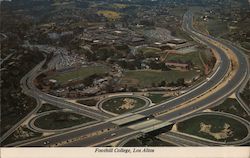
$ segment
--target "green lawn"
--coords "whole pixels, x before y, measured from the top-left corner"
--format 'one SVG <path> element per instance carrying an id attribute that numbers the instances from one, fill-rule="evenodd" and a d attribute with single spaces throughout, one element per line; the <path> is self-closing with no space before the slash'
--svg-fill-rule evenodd
<path id="1" fill-rule="evenodd" d="M 99 100 L 97 99 L 89 99 L 85 100 L 77 100 L 77 104 L 78 103 L 89 106 L 95 106 Z"/>
<path id="2" fill-rule="evenodd" d="M 142 47 L 140 48 L 136 51 L 141 52 L 143 53 L 145 57 L 157 57 L 157 54 L 161 53 L 161 49 L 152 47 Z"/>
<path id="3" fill-rule="evenodd" d="M 198 74 L 195 70 L 185 71 L 181 71 L 173 70 L 167 71 L 149 70 L 129 70 L 124 73 L 124 78 L 123 78 L 121 83 L 123 84 L 132 85 L 138 85 L 141 87 L 151 87 L 152 83 L 158 84 L 159 83 L 163 81 L 165 81 L 169 83 L 172 82 L 176 82 L 178 79 L 183 78 L 186 80 L 189 80 L 197 76 L 199 73 Z"/>
<path id="4" fill-rule="evenodd" d="M 85 78 L 94 74 L 100 74 L 108 72 L 107 69 L 108 71 L 107 67 L 97 66 L 92 66 L 88 67 L 83 67 L 77 70 L 67 72 L 63 73 L 59 73 L 53 76 L 51 76 L 51 79 L 55 79 L 56 80 L 60 83 L 63 84 L 69 81 L 70 80 L 84 79 Z"/>
<path id="5" fill-rule="evenodd" d="M 98 15 L 102 15 L 108 19 L 111 20 L 116 20 L 121 18 L 121 16 L 119 12 L 117 12 L 110 10 L 99 10 L 97 13 Z"/>
<path id="6" fill-rule="evenodd" d="M 130 97 L 126 96 L 127 97 L 122 96 L 120 97 L 118 97 L 112 98 L 104 102 L 103 101 L 102 107 L 103 109 L 111 112 L 117 114 L 124 114 L 122 113 L 130 112 L 136 109 L 143 107 L 145 105 L 145 101 L 139 98 L 134 97 Z M 124 99 L 127 99 L 125 98 L 131 99 L 137 102 L 133 103 L 134 107 L 130 109 L 121 108 L 121 106 L 125 103 Z"/>
<path id="7" fill-rule="evenodd" d="M 69 112 L 65 112 L 62 111 L 58 112 L 53 112 L 47 115 L 41 117 L 36 120 L 35 119 L 34 125 L 42 129 L 51 130 L 56 130 L 60 129 L 67 128 L 85 123 L 91 122 L 95 120 L 94 119 L 81 115 L 75 113 Z"/>
<path id="8" fill-rule="evenodd" d="M 211 35 L 218 36 L 219 36 L 228 32 L 228 24 L 229 23 L 225 22 L 215 19 L 210 19 L 208 23 L 207 24 L 207 29 Z"/>
<path id="9" fill-rule="evenodd" d="M 57 110 L 62 109 L 58 107 L 47 103 L 46 103 L 42 105 L 40 109 L 39 109 L 37 113 L 40 113 L 48 111 Z"/>
<path id="10" fill-rule="evenodd" d="M 202 52 L 192 52 L 194 53 L 181 54 L 169 54 L 167 58 L 167 61 L 178 61 L 176 62 L 180 61 L 185 62 L 191 61 L 194 66 L 198 66 L 199 68 L 199 69 L 203 70 L 204 69 L 201 59 L 200 61 L 199 53 L 204 53 Z"/>
<path id="11" fill-rule="evenodd" d="M 236 140 L 240 140 L 246 137 L 248 133 L 247 128 L 241 123 L 234 119 L 222 116 L 212 115 L 204 115 L 200 116 L 197 116 L 179 123 L 178 124 L 178 130 L 181 132 L 186 133 L 204 138 L 212 140 L 215 140 L 223 142 L 226 141 L 228 142 Z M 211 130 L 211 132 L 219 132 L 222 130 L 225 123 L 229 124 L 232 131 L 233 132 L 232 135 L 227 138 L 218 140 L 214 138 L 214 137 L 207 133 L 203 132 L 200 131 L 200 124 L 201 122 L 212 125 Z"/>
<path id="12" fill-rule="evenodd" d="M 176 28 L 174 31 L 176 37 L 183 38 L 189 41 L 193 41 L 193 39 L 188 35 L 189 34 L 179 28 Z"/>
<path id="13" fill-rule="evenodd" d="M 230 98 L 226 100 L 221 104 L 217 106 L 212 108 L 211 110 L 224 112 L 233 114 L 241 117 L 249 121 L 250 121 L 250 117 L 246 112 L 241 106 L 236 99 L 232 99 Z"/>
<path id="14" fill-rule="evenodd" d="M 156 104 L 159 103 L 160 103 L 172 97 L 170 96 L 162 96 L 165 94 L 156 94 L 150 93 L 149 96 L 147 96 L 152 102 Z"/>

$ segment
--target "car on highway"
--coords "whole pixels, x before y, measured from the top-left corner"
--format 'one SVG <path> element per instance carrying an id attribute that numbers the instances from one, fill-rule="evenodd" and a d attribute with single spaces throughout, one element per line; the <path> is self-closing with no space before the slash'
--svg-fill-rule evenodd
<path id="1" fill-rule="evenodd" d="M 44 141 L 43 144 L 46 145 L 50 143 L 49 141 Z"/>

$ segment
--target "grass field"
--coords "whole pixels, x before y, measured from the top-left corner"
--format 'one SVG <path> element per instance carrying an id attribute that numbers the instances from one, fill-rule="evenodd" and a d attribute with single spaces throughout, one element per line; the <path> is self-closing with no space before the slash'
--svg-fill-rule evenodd
<path id="1" fill-rule="evenodd" d="M 116 20 L 121 18 L 120 13 L 114 11 L 108 10 L 101 10 L 97 12 L 97 14 L 102 15 L 109 19 L 110 20 Z"/>
<path id="2" fill-rule="evenodd" d="M 40 113 L 53 110 L 59 110 L 60 108 L 50 104 L 46 103 L 42 105 L 40 109 L 39 109 L 37 113 Z"/>
<path id="3" fill-rule="evenodd" d="M 76 114 L 77 113 L 58 111 L 60 112 L 53 112 L 47 115 L 41 117 L 36 120 L 35 121 L 34 123 L 36 127 L 43 129 L 50 130 L 55 130 L 72 127 L 78 125 L 94 121 L 94 119 L 82 115 Z"/>
<path id="4" fill-rule="evenodd" d="M 211 110 L 224 112 L 233 114 L 241 117 L 249 121 L 250 121 L 250 117 L 246 112 L 241 106 L 236 99 L 232 99 L 230 98 L 226 100 L 223 103 L 218 106 L 212 108 Z"/>
<path id="5" fill-rule="evenodd" d="M 190 41 L 193 41 L 193 39 L 188 35 L 189 34 L 179 28 L 176 28 L 175 31 L 175 35 L 174 36 L 181 38 L 183 38 Z"/>
<path id="6" fill-rule="evenodd" d="M 194 53 L 181 54 L 169 54 L 167 57 L 167 61 L 179 61 L 186 62 L 191 61 L 194 66 L 198 66 L 199 68 L 199 69 L 203 70 L 204 68 L 204 67 L 201 60 L 200 61 L 199 53 L 204 53 L 202 52 L 192 52 Z"/>
<path id="7" fill-rule="evenodd" d="M 97 99 L 89 99 L 85 100 L 77 100 L 77 104 L 78 103 L 89 106 L 95 106 L 99 100 Z"/>
<path id="8" fill-rule="evenodd" d="M 168 96 L 164 96 L 164 94 L 156 94 L 150 93 L 149 96 L 147 96 L 152 102 L 156 104 L 159 103 L 160 103 L 172 97 Z"/>
<path id="9" fill-rule="evenodd" d="M 96 66 L 92 66 L 90 67 L 83 67 L 77 70 L 75 70 L 54 75 L 55 76 L 51 76 L 51 79 L 54 79 L 58 81 L 58 83 L 63 84 L 67 83 L 70 79 L 71 80 L 83 79 L 94 74 L 100 74 L 105 73 L 107 72 L 107 68 L 106 67 Z"/>
<path id="10" fill-rule="evenodd" d="M 114 8 L 121 9 L 127 8 L 129 6 L 127 4 L 115 3 L 116 4 L 112 4 L 113 9 Z"/>
<path id="11" fill-rule="evenodd" d="M 207 24 L 207 29 L 211 35 L 217 36 L 221 36 L 223 34 L 227 33 L 229 31 L 228 28 L 228 23 L 226 22 L 221 21 L 217 19 L 210 19 L 208 23 Z"/>
<path id="12" fill-rule="evenodd" d="M 197 76 L 198 74 L 195 70 L 187 71 L 179 71 L 173 70 L 167 71 L 149 70 L 131 70 L 124 73 L 124 78 L 123 78 L 121 83 L 123 84 L 132 85 L 139 85 L 139 87 L 151 87 L 152 83 L 156 83 L 155 84 L 159 83 L 163 81 L 170 82 L 175 82 L 180 78 L 184 78 L 185 80 L 189 80 Z"/>
<path id="13" fill-rule="evenodd" d="M 197 116 L 179 123 L 178 124 L 177 126 L 179 131 L 185 133 L 193 135 L 212 140 L 218 141 L 222 141 L 222 142 L 226 141 L 228 142 L 232 141 L 239 140 L 243 139 L 248 133 L 247 128 L 241 123 L 234 119 L 222 116 L 212 115 L 203 115 L 201 116 Z M 201 122 L 212 125 L 211 130 L 211 132 L 219 132 L 223 130 L 223 127 L 225 123 L 229 124 L 230 126 L 230 130 L 232 131 L 232 135 L 227 138 L 223 139 L 215 139 L 214 137 L 207 133 L 200 131 L 200 124 Z"/>
<path id="14" fill-rule="evenodd" d="M 139 98 L 126 96 L 127 97 L 122 96 L 120 97 L 112 98 L 104 102 L 103 101 L 102 107 L 104 110 L 109 111 L 116 114 L 122 114 L 128 112 L 130 112 L 139 108 L 143 107 L 145 105 L 145 101 Z M 130 106 L 132 107 L 127 109 L 126 108 L 122 108 L 122 105 L 126 104 L 125 103 L 124 99 L 128 99 L 126 98 L 131 99 L 135 101 L 133 105 L 134 106 Z"/>
<path id="15" fill-rule="evenodd" d="M 137 51 L 143 53 L 145 57 L 154 57 L 158 54 L 161 53 L 161 49 L 152 47 L 141 47 L 140 49 L 139 47 Z"/>

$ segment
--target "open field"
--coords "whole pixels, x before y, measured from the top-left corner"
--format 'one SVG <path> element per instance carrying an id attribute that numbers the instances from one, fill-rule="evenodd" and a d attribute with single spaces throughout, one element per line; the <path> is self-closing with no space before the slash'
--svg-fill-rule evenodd
<path id="1" fill-rule="evenodd" d="M 183 78 L 186 80 L 190 80 L 198 75 L 199 73 L 198 74 L 195 70 L 187 71 L 179 71 L 173 70 L 167 71 L 149 70 L 132 70 L 130 71 L 126 71 L 123 78 L 121 83 L 123 84 L 132 85 L 138 85 L 141 87 L 151 87 L 152 83 L 157 84 L 163 81 L 165 81 L 169 83 L 172 82 L 176 82 L 178 79 Z"/>
<path id="2" fill-rule="evenodd" d="M 77 113 L 58 111 L 60 112 L 54 112 L 50 113 L 47 115 L 37 118 L 34 123 L 38 128 L 49 130 L 55 130 L 72 127 L 78 125 L 90 122 L 95 120 L 93 119 L 82 115 L 76 114 Z"/>
<path id="3" fill-rule="evenodd" d="M 124 9 L 122 8 L 127 8 L 129 6 L 127 4 L 115 3 L 111 5 L 113 8 Z"/>
<path id="4" fill-rule="evenodd" d="M 99 100 L 95 99 L 88 99 L 84 100 L 77 100 L 77 104 L 78 103 L 89 106 L 95 106 Z"/>
<path id="5" fill-rule="evenodd" d="M 233 141 L 240 140 L 247 136 L 248 132 L 246 126 L 234 119 L 222 116 L 214 115 L 203 115 L 201 116 L 197 116 L 179 123 L 178 124 L 177 126 L 179 131 L 185 133 L 189 134 L 208 139 L 222 142 L 225 141 L 229 142 Z"/>
<path id="6" fill-rule="evenodd" d="M 125 96 L 120 96 L 122 97 L 118 97 L 112 98 L 108 100 L 103 102 L 102 107 L 104 110 L 117 114 L 122 114 L 128 112 L 130 112 L 137 109 L 142 107 L 145 106 L 146 102 L 143 100 L 139 98 L 135 97 Z"/>
<path id="7" fill-rule="evenodd" d="M 164 96 L 164 94 L 157 94 L 151 93 L 147 96 L 145 97 L 148 97 L 153 103 L 157 104 L 162 102 L 172 97 L 170 96 Z"/>
<path id="8" fill-rule="evenodd" d="M 97 14 L 105 16 L 107 19 L 112 20 L 116 20 L 121 18 L 120 14 L 117 12 L 109 10 L 101 10 L 97 12 Z"/>
<path id="9" fill-rule="evenodd" d="M 107 72 L 107 68 L 99 66 L 92 66 L 90 67 L 82 67 L 79 69 L 71 71 L 58 74 L 55 75 L 50 77 L 52 79 L 53 79 L 57 80 L 60 84 L 64 84 L 69 81 L 72 80 L 83 79 L 94 74 L 100 74 L 105 73 Z"/>
<path id="10" fill-rule="evenodd" d="M 42 105 L 40 109 L 39 109 L 37 113 L 40 113 L 53 110 L 59 110 L 60 108 L 50 104 L 46 103 Z"/>
<path id="11" fill-rule="evenodd" d="M 201 60 L 199 56 L 200 53 L 202 54 L 203 52 L 192 52 L 194 53 L 181 54 L 169 54 L 167 57 L 167 61 L 173 61 L 177 62 L 180 61 L 184 63 L 189 62 L 190 62 L 195 66 L 199 67 L 199 69 L 203 70 L 204 68 L 204 67 Z"/>
<path id="12" fill-rule="evenodd" d="M 175 36 L 179 38 L 183 38 L 189 41 L 193 41 L 193 39 L 185 32 L 179 28 L 175 28 L 175 30 L 171 30 L 171 31 L 174 37 Z"/>
<path id="13" fill-rule="evenodd" d="M 250 121 L 250 117 L 246 112 L 241 106 L 236 99 L 232 99 L 228 98 L 230 99 L 225 100 L 223 103 L 218 106 L 212 108 L 211 110 L 224 112 L 233 114 L 241 117 L 249 121 Z"/>
<path id="14" fill-rule="evenodd" d="M 161 53 L 161 49 L 152 47 L 141 47 L 140 49 L 139 47 L 137 51 L 143 53 L 144 56 L 147 57 L 154 57 L 158 54 Z"/>
<path id="15" fill-rule="evenodd" d="M 210 34 L 220 36 L 226 33 L 227 33 L 228 29 L 228 23 L 226 22 L 221 21 L 217 19 L 210 19 L 208 23 L 207 24 L 207 30 L 208 30 Z"/>

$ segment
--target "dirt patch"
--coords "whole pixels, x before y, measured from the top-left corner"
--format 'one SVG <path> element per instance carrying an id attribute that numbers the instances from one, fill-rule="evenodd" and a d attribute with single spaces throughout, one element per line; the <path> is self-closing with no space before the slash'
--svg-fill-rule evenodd
<path id="1" fill-rule="evenodd" d="M 125 110 L 130 109 L 132 109 L 136 106 L 134 105 L 138 102 L 135 100 L 130 98 L 126 98 L 123 100 L 123 104 L 121 105 L 121 109 L 127 109 Z"/>
<path id="2" fill-rule="evenodd" d="M 203 123 L 202 121 L 200 124 L 200 131 L 198 132 L 203 132 L 208 134 L 212 136 L 216 139 L 218 140 L 225 139 L 232 136 L 233 132 L 231 131 L 230 126 L 229 124 L 225 123 L 223 128 L 225 128 L 219 132 L 211 132 L 212 125 Z"/>

